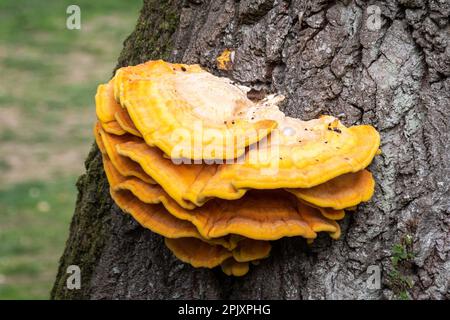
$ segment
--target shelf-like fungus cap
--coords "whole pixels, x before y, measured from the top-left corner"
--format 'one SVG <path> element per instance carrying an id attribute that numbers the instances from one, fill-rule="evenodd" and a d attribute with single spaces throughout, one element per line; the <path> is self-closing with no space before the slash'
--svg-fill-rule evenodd
<path id="1" fill-rule="evenodd" d="M 120 109 L 122 110 L 117 111 L 114 116 L 117 122 L 122 129 L 127 132 L 133 135 L 138 137 L 142 137 L 142 136 L 135 126 L 125 109 Z"/>
<path id="2" fill-rule="evenodd" d="M 125 135 L 119 136 L 105 132 L 104 130 L 97 127 L 98 129 L 98 133 L 101 138 L 102 144 L 109 158 L 113 163 L 115 167 L 123 176 L 134 176 L 139 178 L 147 183 L 155 184 L 154 179 L 147 175 L 143 169 L 135 162 L 131 160 L 127 157 L 122 156 L 116 152 L 116 147 L 118 144 L 122 144 L 137 138 L 130 135 Z"/>
<path id="3" fill-rule="evenodd" d="M 246 156 L 245 162 L 232 165 L 227 168 L 227 175 L 236 188 L 272 189 L 277 188 L 310 188 L 346 173 L 360 171 L 370 164 L 378 149 L 380 141 L 379 134 L 372 126 L 366 125 L 353 126 L 348 128 L 332 117 L 325 116 L 318 119 L 307 121 L 289 118 L 280 123 L 281 131 L 276 131 L 270 135 L 270 141 L 265 145 L 261 145 L 257 148 L 251 148 Z"/>
<path id="4" fill-rule="evenodd" d="M 141 141 L 124 142 L 116 145 L 116 152 L 125 158 L 133 160 L 134 164 L 139 164 L 141 168 L 159 184 L 163 187 L 166 192 L 181 206 L 188 209 L 192 209 L 197 205 L 203 204 L 197 200 L 195 204 L 186 196 L 191 186 L 200 176 L 201 170 L 215 170 L 214 166 L 204 166 L 199 164 L 185 165 L 184 164 L 178 165 L 173 162 L 169 159 L 164 157 L 162 152 L 158 148 L 152 147 Z M 204 183 L 206 183 L 206 179 L 213 174 L 203 178 Z"/>
<path id="5" fill-rule="evenodd" d="M 106 123 L 116 120 L 114 116 L 116 112 L 121 110 L 122 108 L 118 102 L 114 98 L 114 78 L 106 84 L 100 84 L 97 89 L 97 92 L 95 97 L 96 109 L 96 113 L 97 117 L 101 122 Z"/>
<path id="6" fill-rule="evenodd" d="M 221 265 L 223 271 L 228 275 L 241 276 L 247 273 L 249 269 L 248 262 L 259 260 L 268 256 L 270 249 L 270 243 L 263 241 L 258 241 L 247 239 L 240 241 L 238 247 L 231 251 L 224 248 L 222 246 L 210 244 L 195 238 L 165 238 L 165 244 L 169 249 L 178 259 L 195 267 L 213 268 L 217 266 Z"/>
<path id="7" fill-rule="evenodd" d="M 226 83 L 231 86 L 230 92 L 239 92 L 243 94 L 235 101 L 250 101 L 243 104 L 247 107 L 239 107 L 239 118 L 230 122 L 236 125 L 242 122 L 253 124 L 269 120 L 276 123 L 279 129 L 271 133 L 269 142 L 260 141 L 256 147 L 252 145 L 245 158 L 245 162 L 232 165 L 224 165 L 223 171 L 236 189 L 310 188 L 341 175 L 362 170 L 369 164 L 377 153 L 379 145 L 379 133 L 371 126 L 363 125 L 347 128 L 331 115 L 308 121 L 287 117 L 278 108 L 280 97 L 270 96 L 256 104 L 247 99 L 241 89 L 228 83 L 226 79 L 215 77 L 196 66 L 170 64 L 160 61 L 152 61 L 138 66 L 121 69 L 117 72 L 114 83 L 122 104 L 127 106 L 127 88 L 134 85 L 144 87 L 129 95 L 136 103 L 127 108 L 131 121 L 150 146 L 155 145 L 165 152 L 166 157 L 179 158 L 184 155 L 170 153 L 164 146 L 171 144 L 170 150 L 182 147 L 185 141 L 189 146 L 193 144 L 203 150 L 208 149 L 217 142 L 214 135 L 205 134 L 203 128 L 205 122 L 210 130 L 217 126 L 221 127 L 229 122 L 215 124 L 216 119 L 220 118 L 215 108 L 221 104 L 208 103 L 208 97 L 221 101 L 229 101 L 221 96 L 228 95 L 227 90 L 219 90 L 221 94 L 208 87 L 207 94 L 202 91 L 203 78 Z M 190 81 L 186 80 L 190 77 L 200 77 L 192 90 Z M 184 157 L 196 159 L 207 159 L 216 157 L 197 156 L 185 155 Z M 184 92 L 193 100 L 185 106 Z M 200 119 L 201 128 L 192 128 L 193 124 Z M 237 193 L 226 195 L 234 199 Z M 240 148 L 233 144 L 233 152 Z M 195 139 L 196 135 L 201 135 L 201 139 Z M 258 136 L 257 142 L 265 136 Z M 223 145 L 222 139 L 217 145 Z M 157 95 L 151 100 L 151 95 Z M 189 201 L 196 203 L 195 199 Z M 189 137 L 186 141 L 185 134 Z"/>
<path id="8" fill-rule="evenodd" d="M 94 138 L 95 136 L 95 141 L 99 149 L 102 154 L 106 154 L 106 149 L 103 143 L 101 136 L 100 137 L 101 124 L 100 122 L 96 122 L 93 128 Z"/>
<path id="9" fill-rule="evenodd" d="M 289 191 L 313 204 L 324 207 L 340 209 L 355 205 L 362 201 L 367 201 L 372 196 L 374 188 L 374 180 L 369 172 L 351 172 L 367 165 L 375 154 L 379 140 L 378 134 L 371 126 L 359 126 L 347 128 L 331 117 L 324 117 L 306 122 L 281 115 L 279 110 L 272 107 L 271 117 L 284 124 L 284 129 L 288 128 L 294 130 L 277 137 L 272 137 L 276 132 L 272 133 L 269 143 L 259 144 L 257 148 L 250 148 L 245 163 L 214 165 L 180 165 L 167 157 L 157 148 L 149 146 L 137 138 L 117 147 L 118 152 L 138 162 L 146 172 L 161 184 L 166 191 L 183 206 L 201 205 L 210 198 L 216 197 L 231 200 L 243 197 L 246 188 L 269 189 L 276 187 L 303 186 Z M 124 130 L 139 135 L 125 110 L 116 114 Z M 365 139 L 353 133 L 366 130 L 370 132 Z M 273 157 L 270 161 L 259 161 L 268 155 Z M 172 176 L 182 183 L 174 186 Z M 335 186 L 339 188 L 339 193 L 330 192 Z M 362 154 L 366 154 L 370 160 L 363 160 Z M 325 177 L 334 177 L 338 177 L 327 181 Z M 319 188 L 312 188 L 318 184 L 322 186 Z M 164 174 L 167 169 L 171 174 Z M 323 168 L 323 172 L 315 168 Z M 298 177 L 297 181 L 291 177 Z M 274 150 L 280 152 L 274 154 Z M 296 156 L 298 161 L 294 161 Z"/>
<path id="10" fill-rule="evenodd" d="M 337 209 L 327 208 L 317 207 L 317 206 L 309 204 L 309 206 L 313 207 L 319 210 L 322 215 L 326 218 L 333 220 L 342 220 L 345 216 L 345 212 L 343 209 L 335 210 Z"/>
<path id="11" fill-rule="evenodd" d="M 355 206 L 362 202 L 368 201 L 372 196 L 374 192 L 375 182 L 370 172 L 366 170 L 362 170 L 355 173 L 348 173 L 311 188 L 286 189 L 299 198 L 318 206 L 333 208 L 337 210 Z"/>
<path id="12" fill-rule="evenodd" d="M 230 234 L 236 234 L 253 239 L 262 240 L 276 240 L 283 237 L 300 236 L 307 238 L 315 238 L 316 234 L 308 224 L 299 214 L 296 207 L 296 200 L 283 190 L 262 191 L 252 190 L 240 199 L 230 201 L 226 200 L 214 199 L 207 202 L 204 206 L 191 210 L 183 210 L 173 202 L 169 202 L 165 205 L 169 212 L 179 217 L 188 217 L 197 228 L 204 238 L 215 238 L 224 236 Z M 190 213 L 190 218 L 185 215 Z"/>
<path id="13" fill-rule="evenodd" d="M 112 121 L 108 122 L 101 122 L 101 126 L 104 131 L 111 134 L 118 135 L 123 135 L 127 133 L 127 131 L 123 129 L 123 127 L 116 121 Z"/>
<path id="14" fill-rule="evenodd" d="M 246 187 L 239 189 L 234 186 L 236 171 L 240 171 L 239 164 L 206 165 L 202 164 L 177 164 L 165 157 L 161 151 L 154 147 L 149 146 L 143 142 L 137 139 L 125 143 L 116 145 L 116 149 L 119 154 L 129 158 L 138 163 L 148 175 L 161 185 L 168 194 L 182 206 L 189 209 L 202 205 L 211 198 L 217 198 L 229 200 L 235 200 L 241 198 L 247 191 Z M 311 188 L 295 189 L 286 189 L 299 198 L 318 206 L 339 209 L 356 205 L 360 202 L 369 200 L 373 193 L 374 182 L 370 173 L 366 171 L 361 171 L 340 176 Z M 261 184 L 260 188 L 264 189 L 264 182 L 275 183 L 279 175 L 286 174 L 286 168 L 281 172 L 273 172 L 273 177 L 260 175 Z M 320 178 L 317 172 L 313 172 L 316 178 Z M 292 173 L 297 169 L 292 168 Z M 293 181 L 287 181 L 287 185 Z M 175 179 L 178 183 L 174 184 Z"/>
<path id="15" fill-rule="evenodd" d="M 215 245 L 211 245 L 198 239 L 192 238 L 187 238 L 173 239 L 165 238 L 165 244 L 176 257 L 183 262 L 188 263 L 197 268 L 202 267 L 209 268 L 213 268 L 219 265 L 227 259 L 232 257 L 232 252 L 221 246 Z"/>
<path id="16" fill-rule="evenodd" d="M 249 269 L 249 263 L 247 262 L 238 262 L 232 258 L 226 260 L 221 264 L 221 268 L 224 273 L 229 276 L 234 276 L 238 277 L 243 276 L 248 273 Z"/>
<path id="17" fill-rule="evenodd" d="M 127 178 L 122 180 L 109 178 L 113 190 L 126 190 L 132 192 L 140 201 L 151 204 L 162 203 L 168 212 L 179 219 L 190 221 L 195 226 L 202 237 L 206 239 L 213 239 L 233 234 L 259 240 L 275 240 L 287 236 L 301 236 L 307 238 L 315 238 L 316 234 L 308 224 L 297 211 L 297 199 L 283 190 L 261 191 L 252 191 L 242 198 L 234 201 L 215 199 L 211 200 L 203 206 L 191 210 L 183 208 L 176 202 L 158 185 L 149 185 L 136 178 Z M 113 178 L 121 175 L 112 167 L 106 169 Z M 324 223 L 328 220 L 323 217 Z"/>
<path id="18" fill-rule="evenodd" d="M 236 235 L 228 235 L 224 237 L 209 238 L 207 239 L 201 236 L 201 235 L 192 223 L 191 219 L 187 219 L 183 216 L 180 217 L 169 213 L 166 208 L 167 201 L 172 201 L 170 197 L 158 185 L 148 184 L 135 177 L 125 177 L 121 175 L 109 158 L 107 154 L 103 154 L 103 164 L 107 179 L 109 183 L 112 197 L 118 206 L 124 211 L 129 213 L 144 227 L 166 237 L 172 237 L 177 238 L 187 233 L 191 236 L 201 239 L 206 242 L 216 245 L 220 245 L 229 250 L 233 250 L 243 238 Z M 161 226 L 162 222 L 166 226 Z"/>
<path id="19" fill-rule="evenodd" d="M 103 130 L 109 133 L 117 135 L 123 135 L 128 132 L 134 135 L 140 136 L 140 135 L 128 115 L 125 109 L 121 107 L 114 98 L 113 88 L 115 79 L 114 78 L 106 84 L 102 84 L 98 86 L 97 93 L 95 98 L 96 102 L 96 114 Z"/>
<path id="20" fill-rule="evenodd" d="M 148 184 L 135 177 L 124 177 L 112 166 L 104 166 L 113 191 L 127 190 L 134 194 L 140 201 L 150 204 L 162 203 L 171 214 L 180 219 L 189 221 L 193 224 L 204 239 L 212 239 L 234 234 L 258 240 L 274 240 L 289 236 L 301 236 L 307 238 L 316 238 L 316 231 L 326 231 L 332 233 L 337 231 L 334 222 L 329 222 L 328 218 L 336 220 L 343 218 L 344 212 L 331 209 L 312 209 L 320 214 L 308 220 L 298 210 L 298 204 L 299 200 L 289 193 L 283 190 L 252 190 L 240 199 L 231 201 L 220 199 L 212 199 L 202 206 L 191 209 L 187 209 L 181 206 L 168 195 L 161 186 Z M 317 225 L 323 226 L 327 229 L 317 229 Z M 304 206 L 309 206 L 305 202 Z"/>
<path id="21" fill-rule="evenodd" d="M 194 226 L 188 221 L 178 219 L 172 215 L 168 213 L 162 205 L 158 205 L 146 204 L 141 201 L 130 192 L 126 191 L 115 191 L 111 189 L 111 195 L 115 203 L 124 211 L 132 215 L 133 217 L 139 224 L 148 229 L 163 236 L 172 238 L 191 237 L 199 238 L 201 237 Z"/>
<path id="22" fill-rule="evenodd" d="M 236 248 L 239 242 L 238 242 L 230 236 L 211 239 L 205 239 L 201 236 L 193 225 L 188 221 L 179 219 L 169 214 L 165 208 L 159 204 L 147 204 L 142 202 L 130 192 L 126 191 L 116 191 L 110 190 L 112 198 L 119 208 L 123 211 L 130 214 L 141 226 L 167 238 L 174 239 L 182 238 L 197 239 L 203 243 L 222 248 L 225 250 L 232 250 Z"/>
<path id="23" fill-rule="evenodd" d="M 302 217 L 315 232 L 328 232 L 331 238 L 336 239 L 340 238 L 341 230 L 339 224 L 335 221 L 324 217 L 318 209 L 309 206 L 302 202 L 298 202 L 298 211 Z"/>
<path id="24" fill-rule="evenodd" d="M 116 189 L 115 186 L 123 182 L 126 179 L 115 168 L 112 162 L 109 158 L 107 154 L 103 154 L 103 164 L 108 181 L 110 185 L 110 190 L 111 196 L 116 204 L 125 212 L 131 214 L 136 221 L 144 227 L 166 237 L 201 237 L 196 229 L 190 222 L 179 219 L 168 213 L 162 205 L 158 204 L 151 205 L 141 201 L 128 190 L 124 190 Z"/>
<path id="25" fill-rule="evenodd" d="M 268 257 L 270 253 L 271 247 L 270 243 L 267 241 L 260 241 L 252 239 L 246 238 L 240 241 L 238 246 L 233 250 L 233 258 L 238 262 L 248 262 L 256 260 L 260 260 Z"/>
<path id="26" fill-rule="evenodd" d="M 248 99 L 245 92 L 240 88 L 232 84 L 229 79 L 217 77 L 203 70 L 197 65 L 173 64 L 161 61 L 152 61 L 136 67 L 128 67 L 117 71 L 115 79 L 115 94 L 119 99 L 122 106 L 126 108 L 133 122 L 148 144 L 160 148 L 168 156 L 172 158 L 207 159 L 231 159 L 241 156 L 245 151 L 245 147 L 258 141 L 269 134 L 276 126 L 276 121 L 262 119 L 254 122 L 247 112 L 255 107 L 255 103 Z"/>
<path id="27" fill-rule="evenodd" d="M 155 204 L 162 203 L 168 212 L 178 219 L 190 221 L 196 228 L 203 239 L 213 239 L 232 235 L 236 235 L 259 240 L 274 240 L 288 236 L 301 236 L 307 238 L 316 238 L 316 233 L 298 211 L 297 204 L 298 200 L 290 194 L 282 190 L 259 191 L 254 189 L 241 199 L 232 201 L 216 199 L 211 200 L 203 206 L 190 210 L 180 206 L 158 185 L 150 185 L 134 177 L 125 178 L 112 166 L 104 166 L 112 189 L 116 191 L 126 190 L 132 193 L 141 201 L 148 204 Z M 329 224 L 328 219 L 324 217 L 317 217 L 314 223 L 322 221 L 325 226 Z M 335 228 L 324 230 L 334 232 Z"/>
<path id="28" fill-rule="evenodd" d="M 184 208 L 191 209 L 195 206 L 201 206 L 208 200 L 212 198 L 217 198 L 231 200 L 240 199 L 245 193 L 246 189 L 237 189 L 231 184 L 231 180 L 223 177 L 221 173 L 226 165 L 184 164 L 178 164 L 170 159 L 166 158 L 162 152 L 157 148 L 148 146 L 145 142 L 129 142 L 117 145 L 116 149 L 119 154 L 129 158 L 138 163 L 146 173 L 154 179 L 158 184 L 162 186 L 167 193 Z M 177 180 L 177 184 L 172 182 Z"/>

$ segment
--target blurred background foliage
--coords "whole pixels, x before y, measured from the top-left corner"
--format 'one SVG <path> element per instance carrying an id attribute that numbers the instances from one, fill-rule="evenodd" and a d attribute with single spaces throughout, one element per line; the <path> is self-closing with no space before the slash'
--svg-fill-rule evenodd
<path id="1" fill-rule="evenodd" d="M 75 180 L 84 170 L 84 160 L 92 143 L 92 127 L 95 119 L 94 98 L 97 85 L 109 79 L 125 39 L 134 28 L 141 5 L 141 0 L 1 0 L 0 5 L 0 66 L 2 74 L 0 78 L 0 289 L 0 299 L 47 299 L 56 273 L 58 260 L 63 251 L 76 198 Z M 76 3 L 81 9 L 81 30 L 70 30 L 66 29 L 67 7 Z"/>

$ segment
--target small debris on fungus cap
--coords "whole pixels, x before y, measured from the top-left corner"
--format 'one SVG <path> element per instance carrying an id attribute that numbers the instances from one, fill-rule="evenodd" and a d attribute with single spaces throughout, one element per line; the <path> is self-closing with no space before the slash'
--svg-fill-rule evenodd
<path id="1" fill-rule="evenodd" d="M 333 240 L 340 237 L 341 229 L 337 221 L 345 218 L 346 212 L 353 211 L 356 215 L 358 205 L 371 199 L 375 186 L 374 176 L 366 169 L 379 152 L 380 138 L 378 133 L 371 125 L 345 126 L 335 117 L 325 116 L 306 121 L 285 116 L 277 107 L 285 97 L 241 86 L 228 79 L 215 76 L 205 71 L 199 65 L 173 64 L 158 60 L 119 69 L 111 81 L 98 86 L 95 102 L 98 121 L 94 127 L 94 136 L 102 156 L 106 175 L 114 203 L 144 227 L 164 237 L 167 248 L 180 260 L 194 267 L 214 268 L 219 266 L 227 276 L 243 276 L 265 259 L 270 258 L 271 242 L 286 237 L 303 237 L 310 245 L 320 232 L 326 232 Z M 227 70 L 232 66 L 233 51 L 225 50 L 217 59 L 218 69 Z"/>

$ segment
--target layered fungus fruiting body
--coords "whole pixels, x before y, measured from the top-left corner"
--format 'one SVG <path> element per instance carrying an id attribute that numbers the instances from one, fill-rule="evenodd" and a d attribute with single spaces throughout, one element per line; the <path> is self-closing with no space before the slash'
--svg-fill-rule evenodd
<path id="1" fill-rule="evenodd" d="M 332 116 L 325 116 L 308 121 L 287 117 L 277 108 L 282 96 L 270 95 L 257 101 L 247 98 L 248 88 L 234 84 L 228 79 L 214 76 L 196 65 L 174 64 L 159 60 L 119 69 L 109 82 L 98 87 L 95 101 L 98 121 L 94 127 L 95 140 L 102 154 L 104 167 L 114 202 L 143 226 L 164 237 L 166 246 L 178 259 L 195 267 L 213 268 L 219 266 L 226 275 L 241 276 L 248 272 L 251 264 L 255 265 L 270 255 L 271 242 L 284 237 L 304 237 L 310 244 L 322 231 L 337 240 L 342 232 L 337 221 L 343 219 L 346 211 L 354 211 L 359 203 L 371 200 L 376 182 L 367 167 L 379 151 L 380 138 L 378 132 L 370 125 L 345 126 Z"/>

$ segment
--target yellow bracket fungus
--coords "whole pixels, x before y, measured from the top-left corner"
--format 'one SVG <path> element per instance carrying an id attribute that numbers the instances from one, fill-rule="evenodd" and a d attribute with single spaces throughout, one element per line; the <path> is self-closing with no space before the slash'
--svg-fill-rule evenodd
<path id="1" fill-rule="evenodd" d="M 140 133 L 137 129 L 126 111 L 127 110 L 122 109 L 122 110 L 116 112 L 114 116 L 117 122 L 122 129 L 127 132 L 138 137 L 142 137 Z"/>
<path id="2" fill-rule="evenodd" d="M 378 133 L 371 125 L 345 126 L 330 115 L 307 121 L 285 116 L 277 107 L 284 97 L 277 95 L 270 95 L 257 101 L 247 98 L 248 88 L 234 84 L 231 80 L 214 76 L 197 65 L 175 64 L 158 60 L 119 69 L 111 81 L 98 87 L 95 99 L 98 122 L 94 127 L 94 135 L 103 159 L 104 167 L 114 202 L 144 227 L 165 237 L 165 244 L 177 258 L 196 267 L 214 268 L 220 266 L 224 273 L 231 276 L 243 276 L 248 272 L 250 263 L 256 265 L 270 254 L 271 242 L 284 237 L 302 236 L 310 244 L 320 232 L 327 232 L 333 240 L 340 238 L 341 228 L 336 221 L 345 218 L 345 210 L 356 210 L 358 204 L 370 200 L 374 193 L 375 181 L 367 167 L 379 152 L 380 138 Z M 226 49 L 217 59 L 218 69 L 229 70 L 233 52 Z"/>
<path id="3" fill-rule="evenodd" d="M 227 275 L 243 276 L 248 272 L 249 268 L 248 262 L 258 261 L 267 257 L 270 251 L 271 247 L 269 243 L 264 241 L 258 241 L 247 239 L 239 242 L 237 249 L 229 250 L 219 245 L 211 244 L 195 238 L 165 238 L 165 244 L 174 255 L 180 260 L 190 264 L 195 267 L 213 268 L 220 265 Z"/>
<path id="4" fill-rule="evenodd" d="M 117 121 L 111 121 L 109 122 L 101 122 L 101 126 L 104 131 L 111 134 L 118 135 L 123 135 L 127 133 Z"/>
<path id="5" fill-rule="evenodd" d="M 134 68 L 120 69 L 116 72 L 115 84 L 115 94 L 122 106 L 126 108 L 133 122 L 148 144 L 157 147 L 170 157 L 175 158 L 206 159 L 233 159 L 242 155 L 245 151 L 245 147 L 258 141 L 276 127 L 276 121 L 270 120 L 252 121 L 248 111 L 255 107 L 255 103 L 248 99 L 245 92 L 237 86 L 233 85 L 228 79 L 214 76 L 195 65 L 172 64 L 161 61 L 152 61 Z"/>
<path id="6" fill-rule="evenodd" d="M 179 238 L 190 237 L 202 240 L 213 245 L 219 245 L 229 250 L 233 250 L 242 239 L 233 235 L 225 237 L 210 239 L 204 239 L 198 232 L 194 225 L 187 221 L 178 218 L 170 214 L 162 205 L 155 201 L 151 204 L 143 202 L 130 191 L 125 189 L 114 188 L 114 185 L 120 183 L 124 178 L 115 170 L 113 165 L 107 155 L 103 155 L 103 161 L 104 167 L 110 186 L 111 195 L 115 203 L 125 212 L 129 213 L 141 225 L 146 228 L 167 238 Z"/>
<path id="7" fill-rule="evenodd" d="M 232 259 L 227 259 L 221 264 L 221 268 L 224 273 L 229 276 L 234 276 L 239 277 L 244 275 L 248 273 L 249 269 L 249 263 L 247 262 L 237 262 L 236 260 Z"/>
<path id="8" fill-rule="evenodd" d="M 189 210 L 180 206 L 158 185 L 148 184 L 134 177 L 128 178 L 122 176 L 109 160 L 105 159 L 105 170 L 112 190 L 117 192 L 122 191 L 129 191 L 143 203 L 152 204 L 162 203 L 166 210 L 176 218 L 189 221 L 196 227 L 202 238 L 211 239 L 222 237 L 232 234 L 259 240 L 275 240 L 283 237 L 294 236 L 302 236 L 306 238 L 316 238 L 314 227 L 318 231 L 337 232 L 338 228 L 331 220 L 320 214 L 320 210 L 309 207 L 304 203 L 299 211 L 298 201 L 288 193 L 281 190 L 251 191 L 243 198 L 233 201 L 213 199 L 201 207 Z M 312 221 L 311 226 L 308 221 Z"/>
<path id="9" fill-rule="evenodd" d="M 106 152 L 109 158 L 122 176 L 133 176 L 137 177 L 146 182 L 151 184 L 155 184 L 155 181 L 149 176 L 145 172 L 139 165 L 128 158 L 122 156 L 118 154 L 116 150 L 116 146 L 121 143 L 128 140 L 131 137 L 125 136 L 120 136 L 112 135 L 107 133 L 101 129 L 99 129 L 98 133 L 101 138 L 102 143 L 102 147 Z"/>
<path id="10" fill-rule="evenodd" d="M 146 143 L 130 141 L 126 143 L 117 145 L 117 152 L 139 163 L 143 170 L 162 186 L 181 206 L 191 209 L 194 204 L 201 207 L 208 199 L 217 198 L 232 200 L 239 199 L 244 195 L 248 188 L 236 188 L 237 181 L 242 183 L 242 179 L 236 171 L 240 170 L 241 164 L 206 165 L 184 164 L 177 165 L 172 161 L 162 156 L 162 152 L 156 148 L 150 147 Z M 340 209 L 356 205 L 371 198 L 374 188 L 374 180 L 368 171 L 340 175 L 334 179 L 318 185 L 314 188 L 294 189 L 290 188 L 286 189 L 298 197 L 318 206 Z M 261 180 L 260 189 L 273 189 L 268 187 L 265 188 L 261 186 L 268 179 L 273 179 L 276 183 L 283 172 L 272 172 L 272 176 L 265 176 L 260 173 L 257 177 Z M 298 185 L 305 185 L 300 181 L 292 181 Z M 316 180 L 322 179 L 317 171 Z M 179 183 L 173 184 L 173 178 Z M 258 170 L 254 169 L 255 175 Z"/>
<path id="11" fill-rule="evenodd" d="M 121 110 L 122 108 L 120 104 L 118 104 L 114 98 L 114 79 L 106 84 L 102 84 L 98 86 L 96 96 L 95 95 L 96 111 L 97 117 L 101 122 L 106 123 L 116 120 L 114 116 L 116 112 Z"/>
<path id="12" fill-rule="evenodd" d="M 232 252 L 221 246 L 215 245 L 211 245 L 198 239 L 192 238 L 170 239 L 166 237 L 165 242 L 166 246 L 173 252 L 176 257 L 182 261 L 190 264 L 194 267 L 198 267 L 213 268 L 219 265 L 227 259 L 232 257 Z"/>
<path id="13" fill-rule="evenodd" d="M 335 121 L 330 117 L 324 117 L 320 119 L 305 122 L 303 130 L 312 136 L 309 140 L 304 134 L 294 143 L 283 142 L 284 138 L 277 144 L 270 143 L 266 148 L 250 149 L 246 156 L 246 161 L 229 167 L 226 176 L 231 179 L 234 187 L 241 188 L 271 189 L 276 188 L 310 188 L 326 182 L 343 174 L 360 171 L 368 166 L 377 152 L 380 141 L 379 134 L 373 127 L 366 125 L 355 126 L 347 128 L 339 123 L 337 131 L 329 130 L 331 123 Z M 269 158 L 266 162 L 252 160 L 260 158 L 260 154 L 269 154 Z M 275 149 L 276 153 L 270 152 Z M 300 126 L 297 130 L 302 130 Z"/>
<path id="14" fill-rule="evenodd" d="M 298 189 L 286 189 L 299 198 L 321 207 L 326 207 L 333 208 L 337 210 L 347 208 L 358 205 L 359 203 L 367 201 L 371 198 L 374 192 L 375 182 L 370 172 L 366 170 L 362 170 L 355 173 L 347 173 L 319 185 L 310 188 Z"/>
<path id="15" fill-rule="evenodd" d="M 106 149 L 103 143 L 102 138 L 100 135 L 101 125 L 101 123 L 100 122 L 96 122 L 94 126 L 93 131 L 95 139 L 95 141 L 99 149 L 102 154 L 106 154 Z"/>

